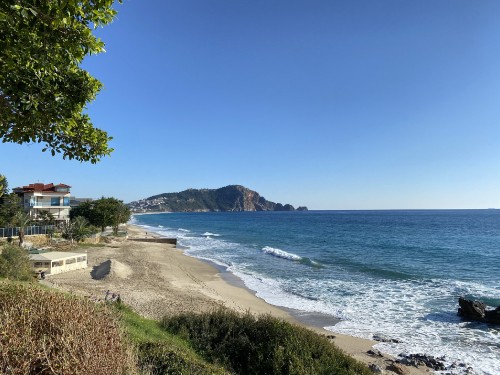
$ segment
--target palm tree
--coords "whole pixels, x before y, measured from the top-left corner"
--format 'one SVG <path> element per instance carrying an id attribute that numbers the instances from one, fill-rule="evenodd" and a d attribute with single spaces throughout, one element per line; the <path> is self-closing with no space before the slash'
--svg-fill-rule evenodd
<path id="1" fill-rule="evenodd" d="M 12 221 L 15 226 L 19 227 L 19 230 L 18 234 L 19 238 L 19 244 L 20 248 L 23 245 L 24 241 L 25 229 L 31 221 L 30 215 L 24 212 L 17 212 L 14 216 Z"/>

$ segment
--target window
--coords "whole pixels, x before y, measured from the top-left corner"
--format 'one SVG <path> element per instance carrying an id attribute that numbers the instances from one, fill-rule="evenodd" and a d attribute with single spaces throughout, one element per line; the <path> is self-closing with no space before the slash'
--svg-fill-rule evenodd
<path id="1" fill-rule="evenodd" d="M 77 262 L 81 262 L 86 261 L 86 256 L 82 256 L 77 258 Z"/>
<path id="2" fill-rule="evenodd" d="M 60 204 L 60 198 L 58 197 L 54 197 L 56 198 L 51 198 L 51 206 L 59 206 Z"/>
<path id="3" fill-rule="evenodd" d="M 66 259 L 65 262 L 66 265 L 76 263 L 76 258 L 69 258 L 71 259 Z"/>
<path id="4" fill-rule="evenodd" d="M 69 206 L 70 204 L 70 198 L 68 197 L 64 197 L 63 200 L 63 205 L 65 206 Z"/>
<path id="5" fill-rule="evenodd" d="M 58 267 L 63 265 L 63 261 L 56 261 L 52 262 L 52 267 Z"/>

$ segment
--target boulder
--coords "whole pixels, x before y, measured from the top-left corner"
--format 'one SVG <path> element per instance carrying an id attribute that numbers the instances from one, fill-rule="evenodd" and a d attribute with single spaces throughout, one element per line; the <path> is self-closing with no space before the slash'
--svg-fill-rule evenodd
<path id="1" fill-rule="evenodd" d="M 487 308 L 485 304 L 479 301 L 470 300 L 460 297 L 459 300 L 459 304 L 458 315 L 466 319 L 474 320 L 492 324 L 500 324 L 500 306 L 493 310 Z"/>

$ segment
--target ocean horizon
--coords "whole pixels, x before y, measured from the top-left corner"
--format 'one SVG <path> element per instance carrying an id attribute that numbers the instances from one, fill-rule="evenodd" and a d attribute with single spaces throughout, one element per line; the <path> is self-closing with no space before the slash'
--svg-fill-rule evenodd
<path id="1" fill-rule="evenodd" d="M 207 260 L 219 265 L 240 278 L 246 286 L 270 304 L 303 312 L 323 314 L 338 323 L 325 327 L 328 331 L 369 339 L 383 339 L 374 347 L 394 356 L 420 353 L 442 358 L 449 368 L 445 373 L 464 374 L 470 366 L 476 374 L 498 374 L 500 367 L 500 327 L 462 320 L 457 314 L 459 296 L 480 300 L 493 307 L 500 306 L 500 210 L 493 209 L 473 210 L 409 210 L 358 210 L 282 212 L 222 212 L 135 214 L 130 222 L 167 237 L 176 237 L 187 255 Z"/>

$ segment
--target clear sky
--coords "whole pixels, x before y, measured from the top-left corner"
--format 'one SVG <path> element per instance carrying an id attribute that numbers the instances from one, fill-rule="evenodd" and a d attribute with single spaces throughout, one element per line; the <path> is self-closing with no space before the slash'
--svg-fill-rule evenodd
<path id="1" fill-rule="evenodd" d="M 114 153 L 96 165 L 62 160 L 41 152 L 42 145 L 0 144 L 0 172 L 8 177 L 10 188 L 34 182 L 68 183 L 77 197 L 114 196 L 127 202 L 156 194 L 194 188 L 215 188 L 238 183 L 257 191 L 268 200 L 319 209 L 487 208 L 500 206 L 500 0 L 424 0 L 412 1 L 390 0 L 299 0 L 125 0 L 114 22 L 97 32 L 106 44 L 107 53 L 86 58 L 84 66 L 106 86 L 87 110 L 96 126 L 112 134 Z"/>

